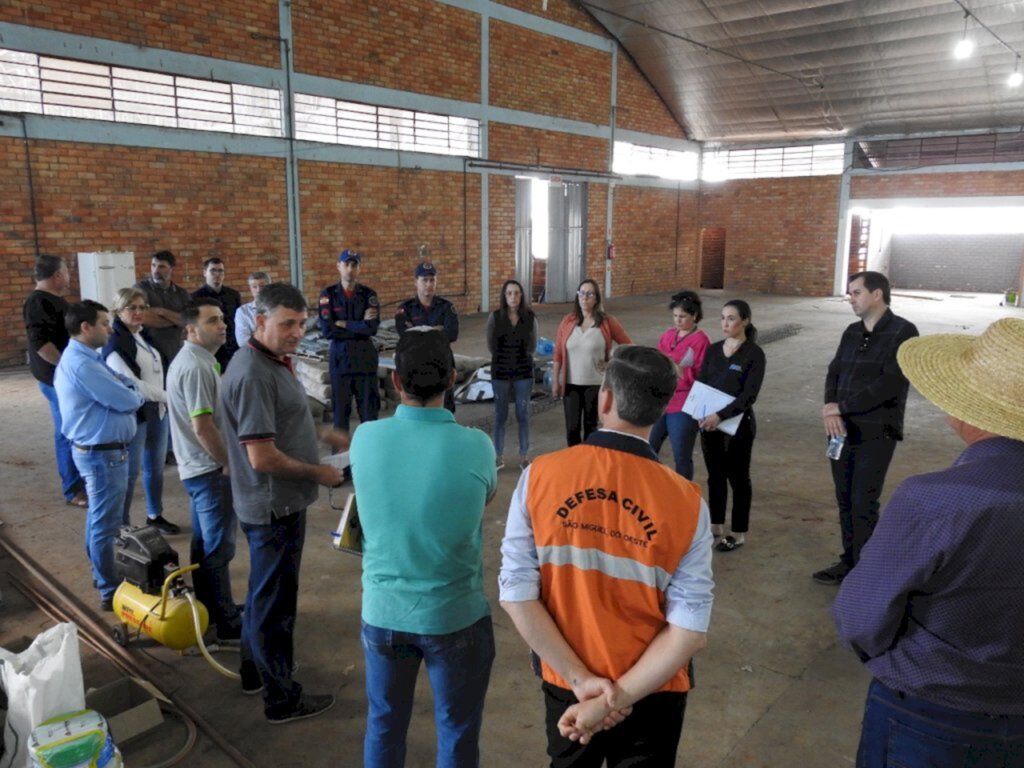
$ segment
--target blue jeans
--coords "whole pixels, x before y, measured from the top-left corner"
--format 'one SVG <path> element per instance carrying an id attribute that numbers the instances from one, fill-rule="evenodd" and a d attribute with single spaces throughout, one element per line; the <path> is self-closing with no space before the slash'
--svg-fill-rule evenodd
<path id="1" fill-rule="evenodd" d="M 495 415 L 493 441 L 497 456 L 502 456 L 503 451 L 510 396 L 514 394 L 516 417 L 518 425 L 519 451 L 520 456 L 527 456 L 529 448 L 529 405 L 533 387 L 533 378 L 525 378 L 514 380 L 492 380 L 491 385 L 494 393 Z"/>
<path id="2" fill-rule="evenodd" d="M 236 540 L 236 519 L 233 509 L 230 478 L 219 469 L 202 475 L 182 480 L 183 484 L 190 497 L 192 534 L 190 550 L 190 562 L 202 566 L 192 574 L 196 596 L 209 610 L 212 621 L 221 633 L 233 633 L 238 629 L 241 619 L 232 595 L 229 565 L 235 554 Z"/>
<path id="3" fill-rule="evenodd" d="M 265 715 L 270 716 L 290 712 L 302 695 L 302 687 L 292 679 L 293 654 L 293 636 L 296 618 L 300 567 L 305 534 L 306 512 L 303 510 L 284 517 L 274 518 L 269 524 L 261 525 L 239 522 L 247 538 L 250 552 L 250 572 L 241 639 L 241 672 L 244 687 L 258 687 L 253 682 L 262 681 Z"/>
<path id="4" fill-rule="evenodd" d="M 121 527 L 125 496 L 128 482 L 128 453 L 124 450 L 87 451 L 72 447 L 73 461 L 85 481 L 88 498 L 88 508 L 85 527 L 85 542 L 86 552 L 92 565 L 94 584 L 99 589 L 102 599 L 112 598 L 120 583 L 115 577 L 113 545 Z"/>
<path id="5" fill-rule="evenodd" d="M 42 382 L 38 382 L 39 389 L 48 402 L 54 427 L 54 443 L 58 473 L 61 478 L 62 492 L 66 500 L 70 501 L 75 495 L 83 489 L 85 484 L 73 460 L 71 442 L 62 434 L 62 420 L 55 388 Z"/>
<path id="6" fill-rule="evenodd" d="M 151 421 L 143 421 L 138 423 L 135 437 L 129 445 L 129 469 L 128 488 L 124 502 L 123 519 L 125 525 L 130 525 L 130 513 L 135 485 L 141 465 L 143 477 L 143 484 L 147 507 L 147 517 L 152 519 L 162 515 L 162 498 L 169 429 L 169 421 L 166 413 L 163 418 Z M 143 407 L 156 406 L 156 403 L 148 403 Z"/>
<path id="7" fill-rule="evenodd" d="M 421 635 L 379 628 L 363 623 L 361 635 L 366 667 L 366 691 L 369 705 L 364 746 L 364 768 L 400 768 L 405 764 L 407 731 L 412 713 L 414 691 L 420 663 L 424 660 L 433 693 L 437 736 L 436 768 L 471 768 L 480 765 L 479 739 L 484 702 L 495 652 L 493 628 L 490 616 L 486 616 L 468 627 L 446 635 Z"/>
<path id="8" fill-rule="evenodd" d="M 693 460 L 693 453 L 696 439 L 698 432 L 697 423 L 689 414 L 681 412 L 663 413 L 651 430 L 649 441 L 655 453 L 659 453 L 667 435 L 671 444 L 675 465 L 675 471 L 683 477 L 692 480 L 694 471 Z"/>
<path id="9" fill-rule="evenodd" d="M 1024 768 L 1024 715 L 1001 717 L 960 711 L 899 693 L 874 680 L 868 690 L 856 768 L 927 767 L 932 768 Z"/>

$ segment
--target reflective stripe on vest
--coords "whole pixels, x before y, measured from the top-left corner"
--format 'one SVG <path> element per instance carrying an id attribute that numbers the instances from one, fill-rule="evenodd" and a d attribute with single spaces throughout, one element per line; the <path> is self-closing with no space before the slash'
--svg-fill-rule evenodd
<path id="1" fill-rule="evenodd" d="M 662 592 L 666 590 L 673 574 L 657 566 L 646 565 L 630 558 L 616 556 L 593 548 L 579 548 L 567 545 L 538 547 L 537 551 L 540 565 L 552 565 L 557 566 L 570 565 L 582 570 L 598 571 L 612 578 L 637 582 L 657 589 Z"/>

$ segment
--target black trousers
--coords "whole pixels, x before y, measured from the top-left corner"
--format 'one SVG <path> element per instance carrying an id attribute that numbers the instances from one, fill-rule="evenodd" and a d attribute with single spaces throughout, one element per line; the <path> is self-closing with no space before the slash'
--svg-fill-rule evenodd
<path id="1" fill-rule="evenodd" d="M 566 427 L 567 445 L 571 447 L 584 441 L 592 432 L 596 431 L 598 425 L 597 402 L 600 385 L 591 386 L 567 384 L 563 401 Z"/>
<path id="2" fill-rule="evenodd" d="M 687 697 L 686 692 L 659 692 L 648 695 L 635 704 L 632 712 L 623 722 L 611 729 L 596 734 L 587 746 L 560 736 L 557 726 L 558 720 L 570 706 L 578 702 L 572 692 L 545 682 L 542 687 L 545 699 L 547 740 L 551 768 L 600 768 L 606 759 L 608 768 L 674 768 L 683 724 Z"/>
<path id="3" fill-rule="evenodd" d="M 745 415 L 734 437 L 716 430 L 701 433 L 701 444 L 708 475 L 708 501 L 711 523 L 715 525 L 723 525 L 725 521 L 729 486 L 733 492 L 731 530 L 736 533 L 748 532 L 752 499 L 752 487 L 750 471 L 754 434 L 750 427 L 750 417 Z"/>
<path id="4" fill-rule="evenodd" d="M 888 468 L 891 462 L 896 445 L 895 439 L 881 437 L 865 441 L 857 445 L 845 444 L 838 460 L 830 461 L 839 512 L 839 518 L 843 550 L 842 561 L 852 568 L 859 560 L 862 548 L 870 538 L 878 520 L 879 502 Z"/>

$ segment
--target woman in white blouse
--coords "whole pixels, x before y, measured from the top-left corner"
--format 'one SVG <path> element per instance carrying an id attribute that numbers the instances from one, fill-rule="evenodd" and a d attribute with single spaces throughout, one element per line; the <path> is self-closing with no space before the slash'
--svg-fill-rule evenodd
<path id="1" fill-rule="evenodd" d="M 166 362 L 142 324 L 143 313 L 148 309 L 145 294 L 134 288 L 123 288 L 118 291 L 112 310 L 115 315 L 111 336 L 101 353 L 112 370 L 134 380 L 146 401 L 139 411 L 136 435 L 129 446 L 129 481 L 124 507 L 123 524 L 130 525 L 129 515 L 135 485 L 141 465 L 147 506 L 147 523 L 169 534 L 179 533 L 179 527 L 162 517 L 163 474 L 167 450 L 169 427 L 167 415 L 165 384 Z"/>

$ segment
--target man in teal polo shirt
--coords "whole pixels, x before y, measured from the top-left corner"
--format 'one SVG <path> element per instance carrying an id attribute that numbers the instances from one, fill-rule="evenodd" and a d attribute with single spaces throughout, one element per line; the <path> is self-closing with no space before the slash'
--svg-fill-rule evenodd
<path id="1" fill-rule="evenodd" d="M 479 737 L 484 701 L 495 651 L 489 606 L 483 591 L 482 528 L 484 508 L 496 491 L 495 453 L 486 433 L 459 425 L 443 404 L 445 392 L 455 384 L 454 358 L 445 335 L 435 329 L 404 333 L 396 350 L 393 382 L 402 399 L 392 419 L 362 423 L 354 433 L 350 455 L 363 535 L 363 570 L 362 639 L 366 664 L 366 689 L 369 705 L 364 750 L 365 768 L 403 765 L 419 662 L 425 662 L 435 701 L 439 765 L 479 766 Z M 395 457 L 402 457 L 402 483 L 394 482 Z"/>

